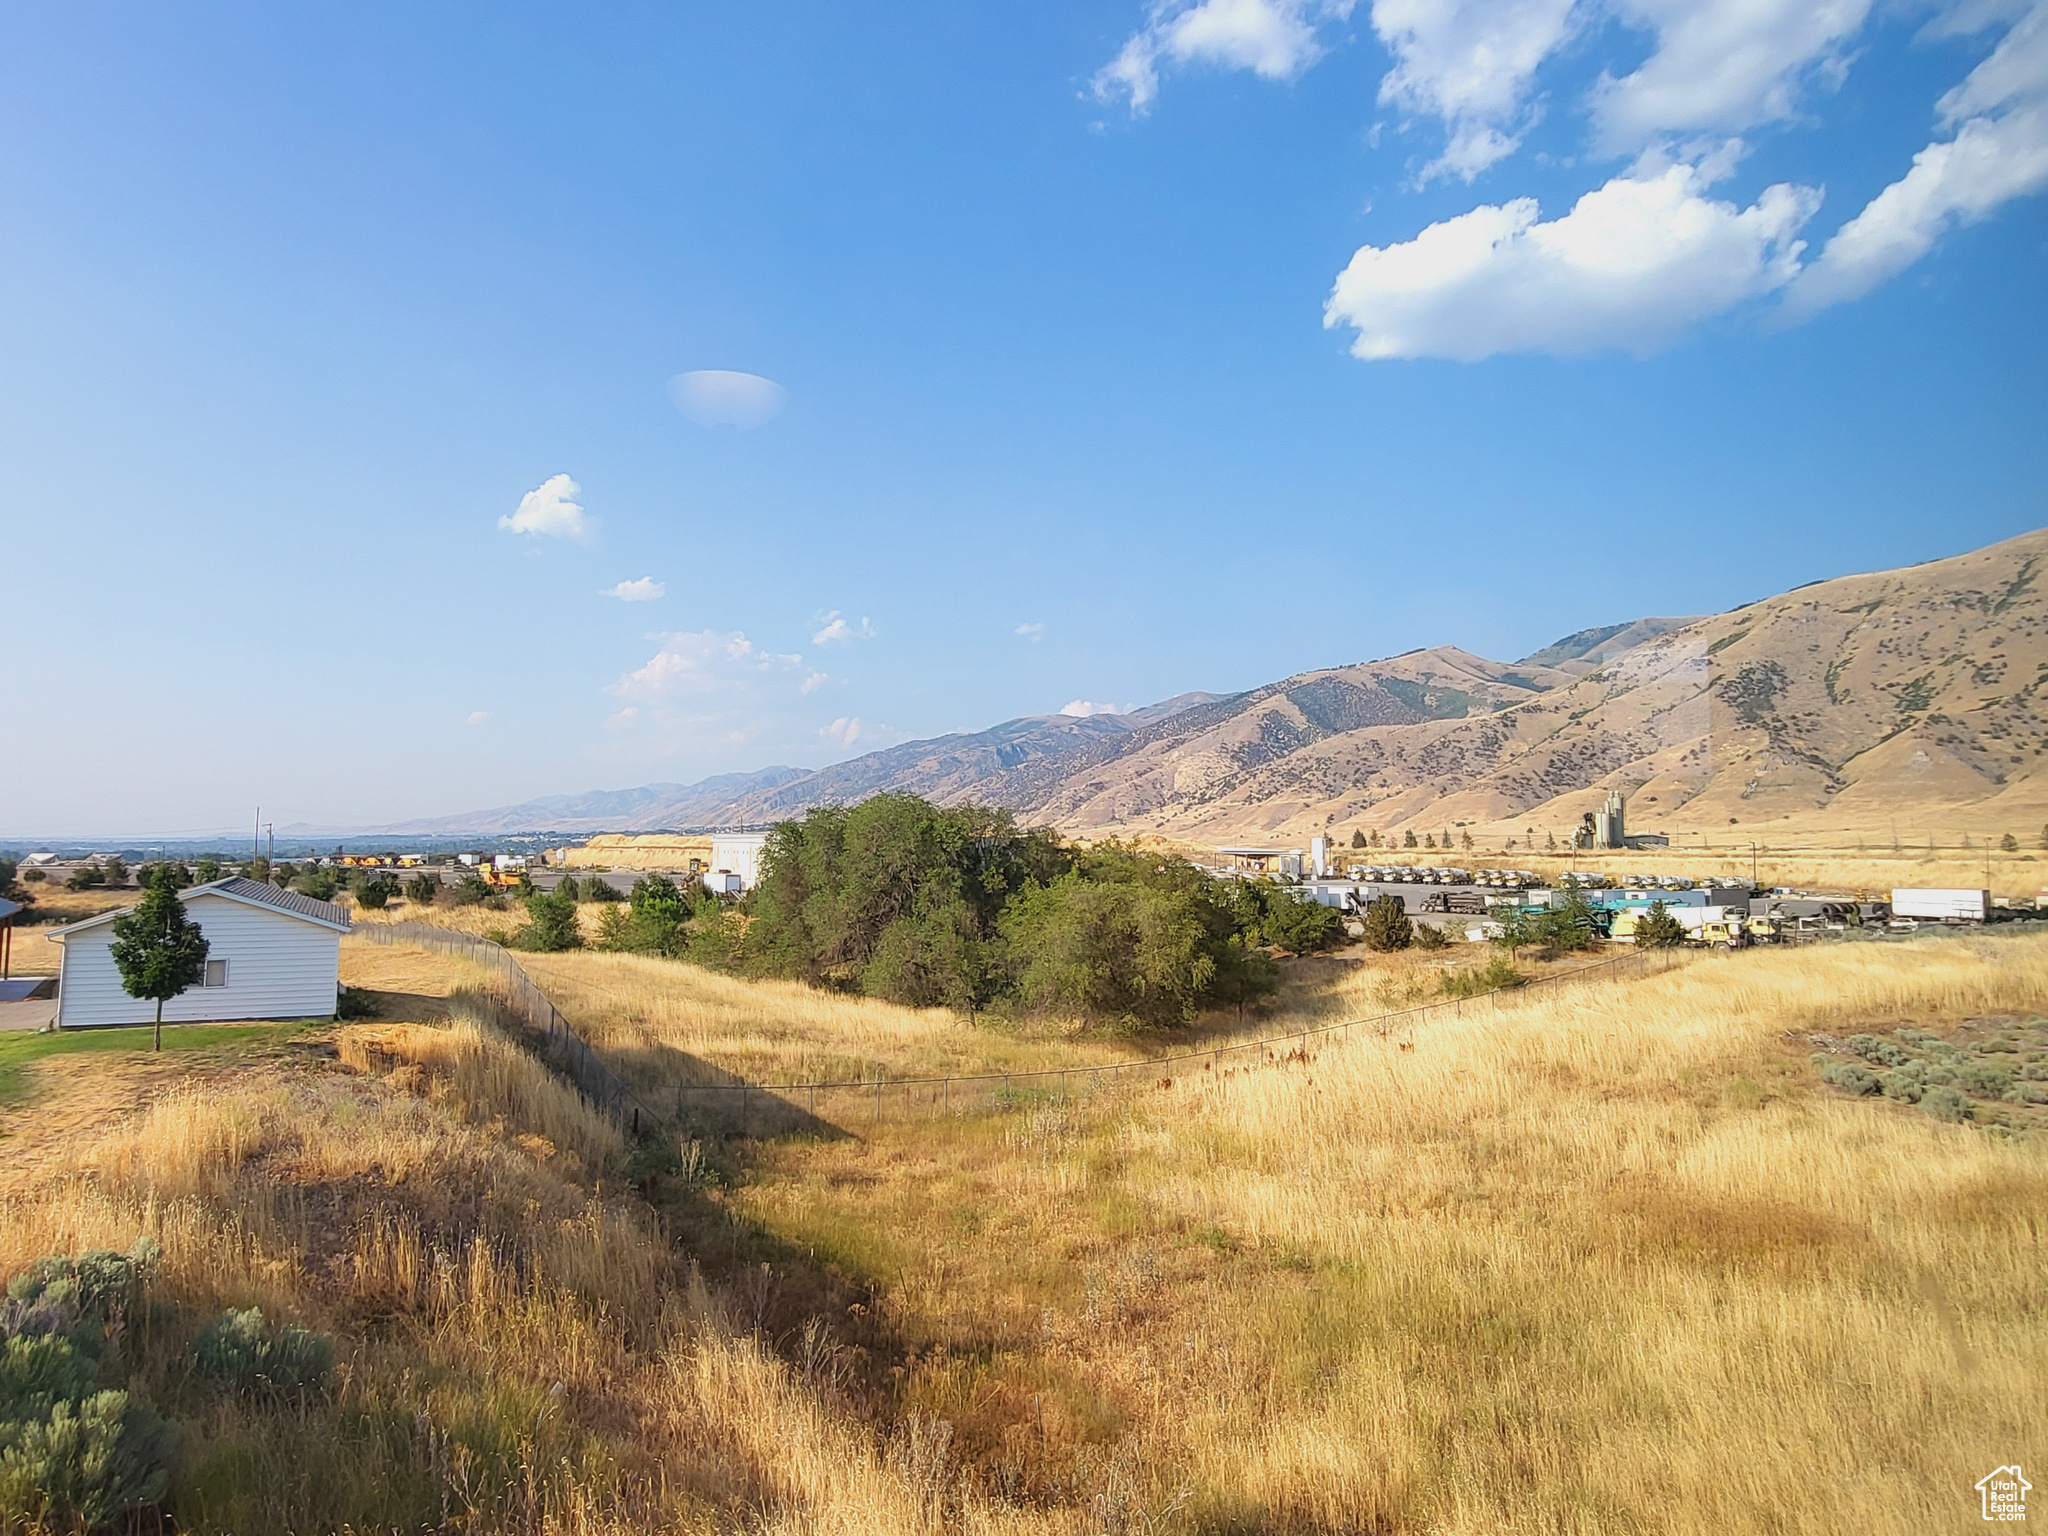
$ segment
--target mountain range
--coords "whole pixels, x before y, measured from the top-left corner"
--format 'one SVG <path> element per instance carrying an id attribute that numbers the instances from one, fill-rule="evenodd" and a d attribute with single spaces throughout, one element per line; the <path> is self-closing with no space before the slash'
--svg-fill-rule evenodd
<path id="1" fill-rule="evenodd" d="M 1504 835 L 1570 825 L 1614 788 L 1628 796 L 1631 829 L 1672 832 L 1764 824 L 1875 833 L 1891 828 L 2038 829 L 2048 818 L 2048 783 L 2039 772 L 2048 741 L 2048 611 L 2039 582 L 2048 559 L 2047 528 L 1968 554 L 1908 568 L 1823 581 L 1716 616 L 1649 618 L 1584 630 L 1509 664 L 1446 646 L 1302 674 L 1235 694 L 1188 693 L 1127 714 L 1035 716 L 867 754 L 815 771 L 777 767 L 705 780 L 568 796 L 385 829 L 397 834 L 646 831 L 759 824 L 885 791 L 994 803 L 1077 834 L 1154 833 L 1199 843 L 1300 838 L 1326 830 L 1470 827 Z"/>

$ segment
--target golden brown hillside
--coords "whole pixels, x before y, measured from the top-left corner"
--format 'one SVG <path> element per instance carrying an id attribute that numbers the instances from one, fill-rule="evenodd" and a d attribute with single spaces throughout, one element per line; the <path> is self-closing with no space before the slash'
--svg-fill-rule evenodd
<path id="1" fill-rule="evenodd" d="M 1247 834 L 1301 836 L 1333 826 L 1470 825 L 1490 834 L 1569 825 L 1613 788 L 1630 796 L 1630 827 L 1648 832 L 1758 825 L 1889 833 L 1892 827 L 2037 828 L 2048 819 L 2048 785 L 2038 772 L 2048 741 L 2048 603 L 2042 588 L 2048 529 L 1962 556 L 1901 570 L 1830 580 L 1654 636 L 1578 679 L 1454 719 L 1368 723 L 1290 744 L 1290 705 L 1333 674 L 1310 674 L 1265 691 L 1262 708 L 1076 776 L 1037 809 L 1072 830 L 1136 829 L 1213 842 Z M 1487 702 L 1500 703 L 1502 682 L 1557 680 L 1557 671 L 1500 668 L 1456 652 L 1435 652 L 1495 681 Z"/>

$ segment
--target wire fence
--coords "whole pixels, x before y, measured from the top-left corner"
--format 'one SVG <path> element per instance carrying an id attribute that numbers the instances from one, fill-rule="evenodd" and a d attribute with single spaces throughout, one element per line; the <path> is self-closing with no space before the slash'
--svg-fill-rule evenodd
<path id="1" fill-rule="evenodd" d="M 585 1042 L 541 989 L 503 946 L 486 939 L 418 921 L 354 924 L 350 934 L 379 944 L 415 947 L 471 961 L 493 972 L 501 981 L 504 1001 L 541 1040 L 544 1054 L 569 1077 L 592 1104 L 637 1132 L 663 1118 Z"/>
<path id="2" fill-rule="evenodd" d="M 1638 949 L 1565 971 L 1461 997 L 1445 998 L 1360 1018 L 1241 1040 L 1228 1040 L 1132 1061 L 1019 1071 L 890 1078 L 879 1065 L 871 1077 L 831 1081 L 756 1083 L 698 1062 L 698 1079 L 631 1087 L 588 1045 L 506 949 L 489 940 L 417 922 L 357 925 L 353 933 L 379 943 L 411 945 L 464 958 L 489 967 L 504 979 L 508 1001 L 540 1036 L 590 1101 L 636 1131 L 667 1121 L 694 1134 L 764 1137 L 806 1133 L 839 1137 L 893 1119 L 996 1113 L 1067 1102 L 1129 1083 L 1170 1083 L 1178 1072 L 1219 1071 L 1228 1064 L 1285 1060 L 1317 1041 L 1389 1037 L 1432 1019 L 1502 1011 L 1545 991 L 1657 974 L 1678 962 L 1670 952 Z"/>

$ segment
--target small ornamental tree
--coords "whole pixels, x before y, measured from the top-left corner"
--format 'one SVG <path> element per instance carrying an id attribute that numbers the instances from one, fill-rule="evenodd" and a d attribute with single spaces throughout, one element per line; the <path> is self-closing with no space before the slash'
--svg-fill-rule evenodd
<path id="1" fill-rule="evenodd" d="M 1354 849 L 1363 849 L 1368 846 L 1365 833 L 1361 828 L 1353 831 L 1350 842 L 1350 847 Z"/>
<path id="2" fill-rule="evenodd" d="M 1369 904 L 1364 920 L 1363 942 L 1373 951 L 1386 952 L 1407 948 L 1412 944 L 1414 936 L 1413 922 L 1407 916 L 1404 903 L 1397 897 L 1383 895 Z"/>
<path id="3" fill-rule="evenodd" d="M 160 871 L 133 912 L 114 921 L 110 952 L 129 996 L 156 1001 L 154 1049 L 161 1050 L 162 1003 L 203 981 L 208 945 L 197 923 L 189 916 L 168 871 Z"/>
<path id="4" fill-rule="evenodd" d="M 1655 900 L 1637 920 L 1634 930 L 1634 935 L 1639 948 L 1670 948 L 1681 944 L 1687 935 L 1684 926 L 1670 914 L 1662 900 Z"/>
<path id="5" fill-rule="evenodd" d="M 1519 904 L 1495 909 L 1494 921 L 1498 929 L 1491 942 L 1508 951 L 1511 962 L 1518 954 L 1519 948 L 1532 946 L 1540 940 L 1533 914 L 1527 908 Z"/>
<path id="6" fill-rule="evenodd" d="M 410 903 L 422 906 L 432 906 L 439 892 L 441 883 L 436 875 L 423 873 L 406 880 L 403 887 L 404 898 Z"/>
<path id="7" fill-rule="evenodd" d="M 2012 833 L 2008 832 L 2001 837 L 2000 844 L 2001 851 L 2010 853 L 2018 851 L 2019 844 L 2017 839 Z"/>
<path id="8" fill-rule="evenodd" d="M 1471 850 L 1474 846 L 1474 841 L 1469 829 L 1461 833 L 1461 844 L 1464 849 Z"/>
<path id="9" fill-rule="evenodd" d="M 197 861 L 193 872 L 195 884 L 207 884 L 219 880 L 224 873 L 222 861 L 216 857 L 208 856 Z"/>
<path id="10" fill-rule="evenodd" d="M 1407 849 L 1412 849 L 1418 846 L 1417 840 L 1412 829 L 1404 829 L 1402 846 Z"/>

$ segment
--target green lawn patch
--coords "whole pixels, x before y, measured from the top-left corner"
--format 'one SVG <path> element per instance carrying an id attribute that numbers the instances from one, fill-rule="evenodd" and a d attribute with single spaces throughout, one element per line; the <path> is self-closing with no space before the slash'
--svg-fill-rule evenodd
<path id="1" fill-rule="evenodd" d="M 150 1053 L 153 1044 L 150 1025 L 41 1033 L 15 1032 L 0 1037 L 0 1104 L 14 1103 L 27 1096 L 29 1089 L 23 1070 L 27 1065 L 50 1057 L 83 1053 L 116 1054 Z M 163 1052 L 241 1055 L 276 1045 L 326 1021 L 308 1020 L 249 1024 L 166 1024 L 163 1034 Z"/>

